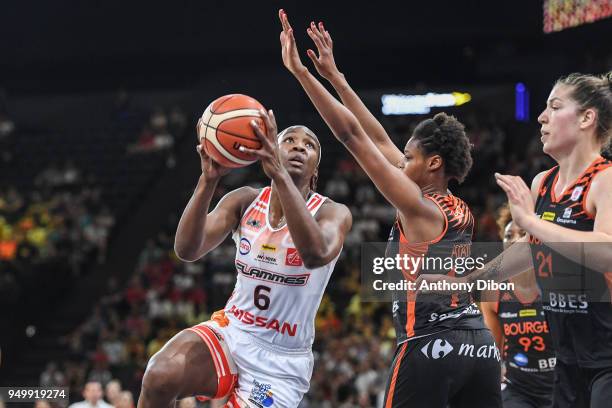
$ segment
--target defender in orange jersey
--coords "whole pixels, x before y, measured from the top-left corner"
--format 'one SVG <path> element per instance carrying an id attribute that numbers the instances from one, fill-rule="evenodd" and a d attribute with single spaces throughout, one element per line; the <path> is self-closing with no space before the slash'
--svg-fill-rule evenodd
<path id="1" fill-rule="evenodd" d="M 287 16 L 281 9 L 280 18 L 282 26 L 281 41 L 283 63 L 299 82 L 336 137 L 355 158 L 379 190 L 397 211 L 397 218 L 390 235 L 387 256 L 393 257 L 404 254 L 419 258 L 452 258 L 457 251 L 463 253 L 471 244 L 474 219 L 466 203 L 448 191 L 448 182 L 453 179 L 462 182 L 472 164 L 470 145 L 462 124 L 453 117 L 441 113 L 418 124 L 402 151 L 395 146 L 383 128 L 348 85 L 335 66 L 331 52 L 331 38 L 322 25 L 311 24 L 307 32 L 317 46 L 319 57 L 312 51 L 307 52 L 320 74 L 328 78 L 340 96 L 344 105 L 332 96 L 301 62 Z M 490 331 L 485 327 L 481 313 L 468 294 L 456 295 L 418 295 L 409 290 L 402 292 L 394 291 L 393 313 L 398 342 L 398 348 L 391 369 L 386 392 L 385 407 L 422 407 L 439 408 L 454 407 L 501 407 L 499 354 Z M 455 270 L 442 267 L 427 270 L 397 271 L 413 281 L 419 274 L 432 273 L 455 274 Z"/>
<path id="2" fill-rule="evenodd" d="M 517 242 L 530 242 L 530 246 L 515 244 L 479 271 L 466 278 L 452 278 L 441 275 L 424 277 L 429 281 L 450 280 L 457 281 L 494 278 L 502 281 L 533 268 L 542 294 L 542 300 L 556 354 L 553 407 L 592 408 L 608 407 L 612 398 L 612 190 L 612 165 L 610 147 L 610 130 L 612 126 L 612 71 L 602 76 L 572 74 L 557 81 L 538 120 L 541 125 L 541 138 L 544 152 L 552 157 L 559 165 L 537 175 L 532 181 L 531 190 L 520 177 L 496 174 L 497 182 L 507 195 L 513 219 L 528 235 Z"/>

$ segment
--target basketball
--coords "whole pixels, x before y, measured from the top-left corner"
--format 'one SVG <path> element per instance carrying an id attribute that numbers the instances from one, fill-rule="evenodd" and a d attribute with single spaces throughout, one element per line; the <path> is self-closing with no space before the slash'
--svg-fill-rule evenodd
<path id="1" fill-rule="evenodd" d="M 198 136 L 203 145 L 205 152 L 216 162 L 225 167 L 235 168 L 247 166 L 258 160 L 252 156 L 240 151 L 239 147 L 244 146 L 251 149 L 258 149 L 262 146 L 249 122 L 255 120 L 265 133 L 265 124 L 259 116 L 259 110 L 265 108 L 255 99 L 243 94 L 229 94 L 221 97 L 212 102 L 203 113 L 198 129 Z"/>

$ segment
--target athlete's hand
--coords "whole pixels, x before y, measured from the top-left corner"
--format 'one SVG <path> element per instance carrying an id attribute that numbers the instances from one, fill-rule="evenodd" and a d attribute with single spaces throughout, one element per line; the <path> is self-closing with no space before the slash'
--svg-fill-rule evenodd
<path id="1" fill-rule="evenodd" d="M 282 27 L 282 31 L 280 34 L 280 39 L 283 64 L 294 76 L 307 71 L 307 68 L 303 65 L 298 52 L 296 42 L 293 34 L 293 30 L 288 20 L 286 12 L 282 9 L 279 12 L 279 17 Z"/>
<path id="2" fill-rule="evenodd" d="M 286 170 L 282 164 L 280 158 L 280 151 L 276 140 L 277 136 L 277 126 L 274 115 L 272 110 L 267 112 L 262 109 L 259 113 L 264 122 L 266 129 L 265 134 L 256 121 L 251 121 L 251 125 L 256 135 L 261 143 L 261 149 L 251 149 L 241 146 L 240 150 L 256 157 L 261 160 L 262 166 L 266 175 L 272 179 Z"/>
<path id="3" fill-rule="evenodd" d="M 533 197 L 529 188 L 521 177 L 508 175 L 502 175 L 498 173 L 495 173 L 496 183 L 503 189 L 507 195 L 512 218 L 521 228 L 527 230 L 526 226 L 529 220 L 537 216 L 535 214 L 535 207 Z"/>
<path id="4" fill-rule="evenodd" d="M 340 74 L 335 62 L 333 52 L 333 42 L 330 35 L 321 22 L 319 22 L 317 26 L 314 22 L 311 22 L 310 26 L 306 31 L 317 47 L 318 55 L 311 49 L 307 49 L 307 54 L 312 61 L 318 73 L 327 80 L 330 80 Z"/>
<path id="5" fill-rule="evenodd" d="M 232 169 L 222 166 L 213 160 L 206 154 L 203 141 L 199 141 L 201 142 L 195 147 L 200 157 L 201 163 L 201 167 L 202 173 L 206 180 L 216 180 L 220 178 L 224 175 L 228 173 Z M 196 132 L 199 136 L 199 128 L 201 125 L 201 118 L 196 125 Z"/>

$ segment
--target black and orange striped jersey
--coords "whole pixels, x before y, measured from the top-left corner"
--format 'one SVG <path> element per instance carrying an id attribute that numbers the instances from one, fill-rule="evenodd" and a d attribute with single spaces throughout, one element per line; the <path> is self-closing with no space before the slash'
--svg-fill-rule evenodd
<path id="1" fill-rule="evenodd" d="M 520 299 L 513 290 L 506 290 L 500 291 L 496 312 L 504 334 L 503 356 L 507 366 L 506 377 L 507 381 L 522 394 L 540 397 L 546 397 L 551 395 L 553 386 L 553 371 L 556 361 L 548 326 L 542 306 L 538 291 L 534 288 L 535 296 L 530 299 Z"/>
<path id="2" fill-rule="evenodd" d="M 398 276 L 408 281 L 415 281 L 419 274 L 443 274 L 453 276 L 458 276 L 470 273 L 456 267 L 447 268 L 448 260 L 470 257 L 474 222 L 474 218 L 466 203 L 453 195 L 427 194 L 423 197 L 435 203 L 444 216 L 445 226 L 439 237 L 429 242 L 411 243 L 406 239 L 398 218 L 391 230 L 386 252 L 387 257 L 405 256 L 424 259 L 417 270 L 408 271 L 403 269 L 394 271 Z M 485 328 L 482 316 L 471 295 L 466 293 L 460 294 L 418 293 L 408 290 L 406 291 L 393 291 L 393 315 L 398 344 L 410 339 L 424 336 L 454 328 L 473 329 L 481 329 Z"/>
<path id="3" fill-rule="evenodd" d="M 612 365 L 612 313 L 611 294 L 612 273 L 605 274 L 592 270 L 565 257 L 544 244 L 536 237 L 530 237 L 532 255 L 538 283 L 541 289 L 543 306 L 546 313 L 558 359 L 567 364 L 578 364 L 582 366 L 594 368 Z M 598 173 L 612 166 L 612 162 L 599 156 L 558 198 L 554 192 L 559 172 L 558 166 L 553 168 L 546 173 L 541 182 L 535 208 L 538 217 L 566 228 L 583 231 L 593 231 L 594 223 L 594 215 L 589 213 L 586 205 L 587 195 L 594 179 Z"/>

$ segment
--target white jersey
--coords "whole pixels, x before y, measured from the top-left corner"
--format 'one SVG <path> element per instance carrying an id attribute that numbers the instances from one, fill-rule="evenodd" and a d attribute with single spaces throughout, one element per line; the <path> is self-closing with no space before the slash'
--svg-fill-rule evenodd
<path id="1" fill-rule="evenodd" d="M 322 267 L 308 269 L 304 266 L 286 225 L 276 229 L 270 227 L 268 213 L 271 194 L 271 186 L 262 189 L 256 198 L 246 210 L 233 237 L 237 247 L 235 265 L 238 273 L 235 288 L 224 309 L 230 323 L 266 342 L 282 349 L 309 350 L 314 340 L 314 320 L 324 292 L 338 257 Z M 313 217 L 327 198 L 314 192 L 307 201 L 307 207 Z"/>

